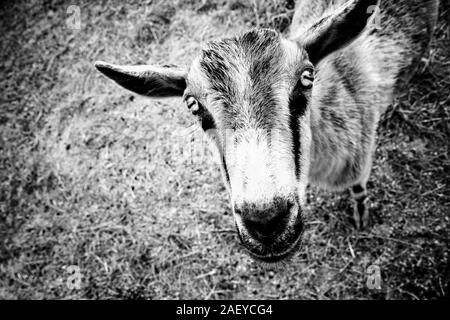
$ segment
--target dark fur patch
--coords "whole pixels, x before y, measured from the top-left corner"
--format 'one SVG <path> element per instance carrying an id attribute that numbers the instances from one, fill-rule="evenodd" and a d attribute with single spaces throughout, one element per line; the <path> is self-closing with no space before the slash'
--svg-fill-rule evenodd
<path id="1" fill-rule="evenodd" d="M 338 92 L 337 87 L 334 83 L 333 85 L 331 85 L 327 92 L 323 95 L 320 100 L 323 105 L 332 106 L 336 104 L 337 100 L 337 94 Z"/>
<path id="2" fill-rule="evenodd" d="M 361 70 L 354 65 L 353 61 L 349 61 L 348 56 L 340 55 L 339 57 L 333 60 L 333 64 L 335 69 L 339 76 L 346 90 L 355 101 L 358 101 L 358 93 L 362 89 L 361 86 L 363 83 L 362 79 Z M 355 54 L 351 54 L 352 57 L 356 58 Z"/>
<path id="3" fill-rule="evenodd" d="M 354 194 L 358 194 L 363 193 L 366 189 L 360 185 L 359 184 L 354 186 L 353 185 L 352 190 Z"/>
<path id="4" fill-rule="evenodd" d="M 337 112 L 335 112 L 332 108 L 331 110 L 330 108 L 329 113 L 330 120 L 334 127 L 343 130 L 347 130 L 347 126 L 344 119 L 340 116 L 339 116 Z"/>
<path id="5" fill-rule="evenodd" d="M 227 165 L 225 157 L 223 156 L 222 158 L 223 168 L 225 175 L 226 180 L 229 185 L 230 183 L 230 179 Z"/>
<path id="6" fill-rule="evenodd" d="M 210 112 L 205 109 L 203 110 L 201 117 L 200 115 L 201 126 L 204 131 L 211 130 L 209 129 L 214 129 L 216 126 L 213 117 Z"/>
<path id="7" fill-rule="evenodd" d="M 270 131 L 273 126 L 275 112 L 274 107 L 278 104 L 273 88 L 276 84 L 276 79 L 280 76 L 279 63 L 283 53 L 281 48 L 279 35 L 275 31 L 263 29 L 249 31 L 240 37 L 211 42 L 203 52 L 200 65 L 210 81 L 211 88 L 216 92 L 223 105 L 223 117 L 228 128 L 237 129 L 246 124 L 240 122 L 243 117 L 239 115 L 244 111 L 239 103 L 243 99 L 248 99 L 250 109 L 244 112 L 250 112 L 250 116 L 254 120 L 258 127 Z M 250 83 L 246 84 L 246 92 L 237 92 L 235 81 L 236 76 L 249 66 L 249 75 Z M 237 65 L 238 61 L 243 61 L 246 65 Z"/>
<path id="8" fill-rule="evenodd" d="M 326 105 L 322 105 L 321 104 L 320 109 L 322 120 L 321 120 L 323 124 L 327 123 L 331 123 L 333 125 L 333 129 L 336 129 L 342 131 L 347 131 L 348 129 L 345 121 L 344 118 L 339 115 L 338 114 L 332 107 L 333 106 Z"/>
<path id="9" fill-rule="evenodd" d="M 234 73 L 238 68 L 235 63 L 237 57 L 234 49 L 237 44 L 235 39 L 225 39 L 218 42 L 210 42 L 208 49 L 203 50 L 200 64 L 203 70 L 210 80 L 210 84 L 212 89 L 220 94 L 221 98 L 226 100 L 229 104 L 233 103 L 236 93 L 233 80 L 232 78 Z"/>
<path id="10" fill-rule="evenodd" d="M 300 133 L 299 120 L 305 113 L 308 101 L 306 97 L 300 92 L 295 89 L 290 98 L 289 108 L 290 110 L 290 129 L 292 133 L 292 151 L 294 155 L 295 167 L 295 171 L 298 179 L 300 175 L 300 158 L 301 154 L 300 145 Z"/>
<path id="11" fill-rule="evenodd" d="M 272 123 L 274 120 L 276 112 L 274 108 L 278 103 L 273 87 L 275 86 L 281 74 L 279 69 L 282 56 L 282 50 L 280 46 L 280 39 L 278 34 L 271 30 L 254 30 L 245 34 L 241 37 L 240 42 L 244 51 L 244 55 L 248 58 L 249 68 L 250 85 L 251 87 L 249 95 L 250 104 L 252 109 L 252 115 L 255 119 L 258 126 L 266 130 L 270 131 L 273 127 Z"/>

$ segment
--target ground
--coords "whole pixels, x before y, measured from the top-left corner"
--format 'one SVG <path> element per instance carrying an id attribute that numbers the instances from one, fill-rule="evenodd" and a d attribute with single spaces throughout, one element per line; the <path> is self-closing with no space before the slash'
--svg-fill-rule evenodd
<path id="1" fill-rule="evenodd" d="M 206 41 L 259 26 L 272 27 L 284 31 L 292 16 L 293 2 L 285 0 L 244 1 L 240 0 L 135 1 L 125 5 L 121 1 L 77 2 L 50 1 L 0 3 L 0 28 L 2 36 L 0 48 L 0 260 L 0 298 L 9 299 L 131 298 L 146 299 L 434 299 L 449 296 L 450 192 L 449 126 L 450 114 L 450 4 L 443 2 L 434 41 L 410 87 L 392 105 L 380 126 L 375 164 L 370 182 L 372 220 L 370 229 L 360 232 L 354 230 L 348 218 L 351 206 L 348 195 L 308 189 L 307 228 L 302 249 L 290 263 L 282 267 L 264 267 L 248 258 L 239 244 L 225 189 L 217 166 L 202 135 L 186 108 L 179 99 L 151 100 L 138 97 L 118 87 L 97 72 L 92 65 L 95 60 L 123 63 L 187 64 Z M 382 279 L 378 290 L 371 275 L 378 267 Z"/>

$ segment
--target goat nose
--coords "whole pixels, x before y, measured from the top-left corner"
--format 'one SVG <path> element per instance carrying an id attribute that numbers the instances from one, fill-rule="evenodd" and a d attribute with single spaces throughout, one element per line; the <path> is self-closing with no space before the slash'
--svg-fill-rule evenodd
<path id="1" fill-rule="evenodd" d="M 293 205 L 287 204 L 286 205 L 273 207 L 262 210 L 244 210 L 246 209 L 237 210 L 236 212 L 241 215 L 244 226 L 250 235 L 257 240 L 267 245 L 271 243 L 275 240 L 276 235 L 281 233 L 286 226 L 290 211 Z"/>
<path id="2" fill-rule="evenodd" d="M 248 232 L 256 239 L 260 241 L 265 244 L 271 243 L 276 235 L 282 229 L 283 225 L 283 217 L 280 215 L 278 215 L 273 218 L 264 222 L 256 220 L 247 219 L 243 218 L 243 222 Z"/>

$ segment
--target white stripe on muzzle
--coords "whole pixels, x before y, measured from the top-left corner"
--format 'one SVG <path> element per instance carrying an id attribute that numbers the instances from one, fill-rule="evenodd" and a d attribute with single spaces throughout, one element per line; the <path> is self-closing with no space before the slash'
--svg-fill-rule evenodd
<path id="1" fill-rule="evenodd" d="M 245 129 L 234 133 L 227 137 L 227 142 L 225 151 L 228 170 L 230 178 L 232 203 L 237 204 L 247 203 L 260 204 L 270 203 L 276 196 L 281 197 L 288 196 L 296 191 L 295 170 L 294 158 L 290 144 L 286 142 L 287 139 L 277 132 L 268 132 L 262 129 Z"/>

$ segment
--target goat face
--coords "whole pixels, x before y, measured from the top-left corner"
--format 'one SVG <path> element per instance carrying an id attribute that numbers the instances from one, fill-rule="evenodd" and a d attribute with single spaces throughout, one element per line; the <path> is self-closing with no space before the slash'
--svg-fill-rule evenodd
<path id="1" fill-rule="evenodd" d="M 237 229 L 243 245 L 254 258 L 267 262 L 276 262 L 290 256 L 298 246 L 303 228 L 302 209 L 309 168 L 309 156 L 311 140 L 310 120 L 314 67 L 322 58 L 341 47 L 359 34 L 366 24 L 368 14 L 363 14 L 373 1 L 352 1 L 337 13 L 321 20 L 299 39 L 287 40 L 274 31 L 265 29 L 254 30 L 235 38 L 210 42 L 194 61 L 187 72 L 177 68 L 144 66 L 117 66 L 100 62 L 95 65 L 100 71 L 129 90 L 152 97 L 183 96 L 189 109 L 199 120 L 203 129 L 217 147 L 220 155 L 223 176 L 229 192 Z M 347 17 L 361 23 L 348 23 Z"/>
<path id="2" fill-rule="evenodd" d="M 188 105 L 199 118 L 203 128 L 215 143 L 219 150 L 224 180 L 228 187 L 237 228 L 241 240 L 252 256 L 264 261 L 278 261 L 290 254 L 298 244 L 302 229 L 301 209 L 303 201 L 308 170 L 307 162 L 310 142 L 308 103 L 311 94 L 313 69 L 305 51 L 298 46 L 283 39 L 273 30 L 254 30 L 236 38 L 216 41 L 209 44 L 191 66 L 187 79 L 187 88 L 183 95 Z"/>

